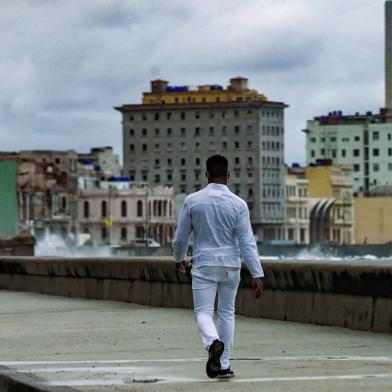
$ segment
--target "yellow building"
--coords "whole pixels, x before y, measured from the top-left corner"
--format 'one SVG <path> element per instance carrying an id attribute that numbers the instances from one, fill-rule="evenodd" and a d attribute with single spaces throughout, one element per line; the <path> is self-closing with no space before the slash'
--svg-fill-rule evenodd
<path id="1" fill-rule="evenodd" d="M 267 101 L 266 95 L 260 94 L 255 90 L 247 88 L 248 79 L 242 77 L 230 78 L 230 83 L 226 89 L 219 85 L 201 85 L 196 87 L 186 86 L 169 86 L 167 81 L 161 80 L 155 80 L 151 82 L 151 92 L 143 92 L 143 104 L 177 104 L 227 102 L 258 101 Z"/>
<path id="2" fill-rule="evenodd" d="M 361 244 L 365 243 L 372 244 L 381 244 L 389 242 L 392 242 L 392 197 L 358 197 L 354 199 L 355 201 L 355 237 L 356 243 Z"/>
<path id="3" fill-rule="evenodd" d="M 308 191 L 310 210 L 310 243 L 318 243 L 353 244 L 355 240 L 354 231 L 354 214 L 353 191 L 352 166 L 334 166 L 320 163 L 322 165 L 306 167 L 306 177 L 308 181 Z"/>
<path id="4" fill-rule="evenodd" d="M 296 244 L 309 244 L 309 225 L 308 202 L 307 192 L 308 182 L 305 176 L 303 168 L 287 168 L 285 177 L 286 197 L 286 240 L 294 242 Z"/>

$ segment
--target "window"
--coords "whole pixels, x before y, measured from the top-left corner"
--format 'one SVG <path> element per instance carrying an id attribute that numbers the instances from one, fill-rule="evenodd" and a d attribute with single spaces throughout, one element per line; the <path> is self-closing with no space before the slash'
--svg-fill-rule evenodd
<path id="1" fill-rule="evenodd" d="M 137 215 L 138 217 L 142 217 L 143 215 L 143 202 L 140 200 L 138 200 L 137 203 Z"/>
<path id="2" fill-rule="evenodd" d="M 378 131 L 374 131 L 372 135 L 372 140 L 374 141 L 378 141 L 380 136 L 379 132 Z"/>
<path id="3" fill-rule="evenodd" d="M 214 135 L 214 127 L 210 127 L 209 130 L 209 134 L 210 136 Z"/>
<path id="4" fill-rule="evenodd" d="M 226 111 L 222 111 L 222 118 L 226 118 L 227 114 Z"/>
<path id="5" fill-rule="evenodd" d="M 127 203 L 124 199 L 121 203 L 121 217 L 127 217 Z"/>
<path id="6" fill-rule="evenodd" d="M 159 136 L 160 134 L 160 130 L 161 129 L 157 128 L 155 130 L 155 136 Z"/>
<path id="7" fill-rule="evenodd" d="M 360 170 L 360 165 L 358 164 L 354 164 L 353 166 L 354 172 L 359 172 Z"/>
<path id="8" fill-rule="evenodd" d="M 172 151 L 172 144 L 171 143 L 167 143 L 167 151 Z"/>
<path id="9" fill-rule="evenodd" d="M 391 171 L 392 171 L 392 163 L 388 163 L 388 170 Z"/>
<path id="10" fill-rule="evenodd" d="M 170 166 L 172 165 L 172 159 L 168 158 L 170 159 L 167 159 L 167 163 L 169 167 Z"/>
<path id="11" fill-rule="evenodd" d="M 392 134 L 388 134 L 388 139 L 389 141 L 392 140 Z"/>
<path id="12" fill-rule="evenodd" d="M 167 136 L 172 136 L 172 129 L 171 128 L 167 128 Z"/>
<path id="13" fill-rule="evenodd" d="M 248 157 L 248 165 L 252 165 L 253 163 L 253 158 L 252 157 Z"/>
<path id="14" fill-rule="evenodd" d="M 323 147 L 320 151 L 320 153 L 323 157 L 325 155 L 325 151 Z"/>
<path id="15" fill-rule="evenodd" d="M 315 156 L 315 151 L 313 150 L 311 150 L 311 154 L 310 154 L 313 159 Z"/>
<path id="16" fill-rule="evenodd" d="M 330 142 L 336 142 L 336 137 L 330 137 Z"/>
<path id="17" fill-rule="evenodd" d="M 160 183 L 160 175 L 159 174 L 155 174 L 154 178 L 154 182 L 156 183 Z"/>
<path id="18" fill-rule="evenodd" d="M 159 113 L 155 113 L 154 118 L 155 120 L 159 120 Z"/>
<path id="19" fill-rule="evenodd" d="M 186 181 L 186 175 L 187 174 L 183 173 L 181 175 L 181 181 Z"/>
<path id="20" fill-rule="evenodd" d="M 239 149 L 240 148 L 240 144 L 237 140 L 235 143 L 235 149 Z"/>
<path id="21" fill-rule="evenodd" d="M 252 134 L 253 132 L 253 126 L 251 125 L 247 125 L 247 132 L 248 134 Z"/>
<path id="22" fill-rule="evenodd" d="M 234 117 L 237 118 L 239 117 L 239 113 L 238 110 L 235 110 L 234 113 Z"/>
<path id="23" fill-rule="evenodd" d="M 142 151 L 145 152 L 147 151 L 147 144 L 143 144 L 142 147 Z"/>
<path id="24" fill-rule="evenodd" d="M 248 141 L 247 146 L 248 149 L 252 149 L 253 148 L 252 141 Z"/>
<path id="25" fill-rule="evenodd" d="M 195 160 L 195 164 L 198 165 L 200 165 L 200 158 L 196 158 Z"/>
<path id="26" fill-rule="evenodd" d="M 197 127 L 195 129 L 195 136 L 200 136 L 200 129 L 201 128 Z"/>
<path id="27" fill-rule="evenodd" d="M 378 148 L 374 148 L 373 151 L 373 156 L 379 156 L 379 149 Z"/>
<path id="28" fill-rule="evenodd" d="M 143 121 L 146 121 L 147 120 L 147 116 L 148 115 L 144 114 L 142 116 Z"/>
<path id="29" fill-rule="evenodd" d="M 226 135 L 227 133 L 227 128 L 228 127 L 224 126 L 222 128 L 222 135 Z"/>
<path id="30" fill-rule="evenodd" d="M 101 216 L 102 218 L 106 218 L 107 216 L 107 203 L 106 201 L 102 201 L 101 204 Z"/>
<path id="31" fill-rule="evenodd" d="M 133 152 L 135 151 L 135 145 L 134 144 L 130 144 L 129 148 L 130 146 L 130 151 Z"/>
<path id="32" fill-rule="evenodd" d="M 181 151 L 186 151 L 186 143 L 182 142 L 181 145 Z"/>
<path id="33" fill-rule="evenodd" d="M 102 227 L 101 230 L 101 238 L 102 240 L 106 240 L 108 236 L 108 232 L 106 227 Z"/>
<path id="34" fill-rule="evenodd" d="M 181 120 L 185 120 L 186 116 L 185 112 L 181 112 L 181 116 L 180 114 Z"/>
<path id="35" fill-rule="evenodd" d="M 167 120 L 170 120 L 171 119 L 172 113 L 170 112 L 168 112 L 166 116 L 167 116 Z"/>
<path id="36" fill-rule="evenodd" d="M 240 158 L 239 157 L 235 157 L 235 164 L 240 164 Z"/>
<path id="37" fill-rule="evenodd" d="M 181 128 L 181 136 L 186 136 L 186 128 Z"/>
<path id="38" fill-rule="evenodd" d="M 134 117 L 132 114 L 129 118 L 130 121 L 134 121 Z"/>
<path id="39" fill-rule="evenodd" d="M 147 136 L 147 129 L 142 129 L 142 136 L 145 137 Z"/>
<path id="40" fill-rule="evenodd" d="M 158 166 L 158 168 L 160 164 L 160 160 L 159 159 L 155 159 L 155 166 Z"/>
<path id="41" fill-rule="evenodd" d="M 358 149 L 354 149 L 353 152 L 353 156 L 355 157 L 359 157 L 360 155 L 360 150 Z"/>
<path id="42" fill-rule="evenodd" d="M 199 151 L 200 144 L 201 143 L 197 142 L 195 144 L 195 151 Z"/>
<path id="43" fill-rule="evenodd" d="M 360 137 L 359 136 L 355 136 L 354 139 L 354 141 L 360 141 Z"/>
<path id="44" fill-rule="evenodd" d="M 84 201 L 83 206 L 83 214 L 84 218 L 89 218 L 90 214 L 89 202 L 88 201 Z"/>
<path id="45" fill-rule="evenodd" d="M 316 143 L 316 138 L 312 137 L 310 140 L 311 143 Z"/>
<path id="46" fill-rule="evenodd" d="M 235 126 L 235 130 L 234 128 L 235 134 L 239 134 L 239 126 Z"/>
<path id="47" fill-rule="evenodd" d="M 121 239 L 122 241 L 126 241 L 127 239 L 127 229 L 126 227 L 122 227 L 121 230 Z"/>
<path id="48" fill-rule="evenodd" d="M 374 163 L 373 166 L 373 170 L 374 172 L 378 172 L 380 169 L 380 165 L 378 163 Z"/>
<path id="49" fill-rule="evenodd" d="M 322 143 L 325 143 L 325 137 L 321 137 L 321 139 L 320 139 Z"/>
<path id="50" fill-rule="evenodd" d="M 172 174 L 173 173 L 169 172 L 167 174 L 167 179 L 168 181 L 172 181 Z"/>
<path id="51" fill-rule="evenodd" d="M 341 150 L 341 155 L 342 157 L 346 157 L 346 150 L 344 149 Z"/>
<path id="52" fill-rule="evenodd" d="M 392 156 L 392 148 L 388 148 L 388 156 Z"/>
<path id="53" fill-rule="evenodd" d="M 209 117 L 210 119 L 214 118 L 214 112 L 210 111 L 209 113 Z"/>
<path id="54" fill-rule="evenodd" d="M 195 112 L 195 117 L 196 119 L 200 119 L 200 112 L 196 111 L 198 112 Z"/>
<path id="55" fill-rule="evenodd" d="M 185 166 L 186 164 L 186 159 L 185 158 L 181 158 L 181 166 Z"/>
<path id="56" fill-rule="evenodd" d="M 227 150 L 227 142 L 222 142 L 222 148 L 223 150 Z"/>
<path id="57" fill-rule="evenodd" d="M 134 136 L 134 129 L 130 129 L 129 131 L 129 135 L 132 136 Z"/>

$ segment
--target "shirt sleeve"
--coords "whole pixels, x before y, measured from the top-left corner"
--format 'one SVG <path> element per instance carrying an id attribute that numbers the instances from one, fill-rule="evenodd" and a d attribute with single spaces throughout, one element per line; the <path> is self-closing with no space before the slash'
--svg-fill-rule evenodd
<path id="1" fill-rule="evenodd" d="M 175 237 L 173 243 L 173 257 L 176 262 L 180 262 L 185 259 L 186 253 L 188 246 L 189 237 L 192 230 L 192 226 L 190 213 L 186 201 L 185 201 L 182 208 L 178 222 L 177 228 L 175 233 Z"/>
<path id="2" fill-rule="evenodd" d="M 235 230 L 235 234 L 238 240 L 241 255 L 251 274 L 253 278 L 262 277 L 264 276 L 263 270 L 261 264 L 260 259 L 257 248 L 250 222 L 249 212 L 248 208 L 245 204 L 241 209 L 241 210 L 237 219 L 237 224 Z"/>

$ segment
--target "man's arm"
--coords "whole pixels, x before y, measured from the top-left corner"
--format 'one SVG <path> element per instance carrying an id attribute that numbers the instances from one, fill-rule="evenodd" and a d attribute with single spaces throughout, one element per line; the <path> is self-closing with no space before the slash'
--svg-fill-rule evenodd
<path id="1" fill-rule="evenodd" d="M 241 255 L 250 271 L 253 278 L 252 287 L 257 298 L 261 294 L 263 286 L 262 279 L 264 276 L 263 270 L 260 262 L 260 258 L 258 253 L 256 244 L 250 222 L 249 211 L 246 205 L 243 205 L 239 213 L 235 230 L 235 234 L 238 240 L 240 249 Z"/>
<path id="2" fill-rule="evenodd" d="M 185 259 L 186 253 L 188 246 L 188 242 L 190 234 L 192 230 L 192 226 L 190 213 L 186 201 L 185 201 L 182 208 L 178 222 L 177 229 L 176 228 L 175 238 L 173 242 L 173 258 L 177 263 L 181 263 Z"/>

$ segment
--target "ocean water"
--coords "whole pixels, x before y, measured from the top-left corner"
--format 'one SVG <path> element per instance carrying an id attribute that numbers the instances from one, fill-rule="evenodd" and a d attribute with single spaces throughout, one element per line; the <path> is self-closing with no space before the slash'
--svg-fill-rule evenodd
<path id="1" fill-rule="evenodd" d="M 267 260 L 283 260 L 288 259 L 292 260 L 337 261 L 341 260 L 354 261 L 388 261 L 392 262 L 392 246 L 385 245 L 364 247 L 363 245 L 353 246 L 328 247 L 324 246 L 301 247 L 273 246 L 260 245 L 259 248 L 261 258 Z M 125 250 L 120 252 L 118 248 L 107 246 L 76 246 L 70 241 L 56 234 L 51 234 L 47 233 L 44 237 L 38 240 L 35 247 L 35 256 L 42 256 L 79 257 L 112 257 L 117 255 L 122 256 L 143 256 L 155 253 L 160 256 L 172 256 L 172 251 L 170 245 L 157 249 L 134 248 L 131 254 Z"/>

